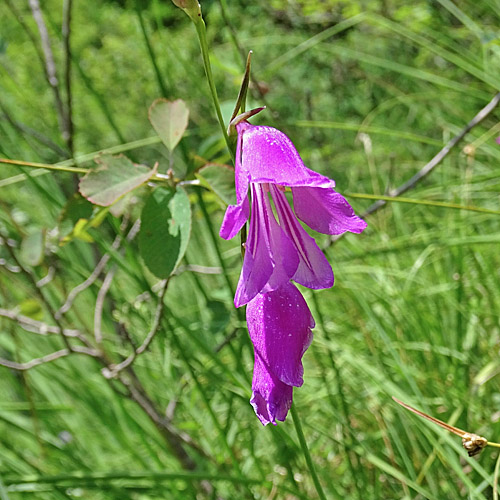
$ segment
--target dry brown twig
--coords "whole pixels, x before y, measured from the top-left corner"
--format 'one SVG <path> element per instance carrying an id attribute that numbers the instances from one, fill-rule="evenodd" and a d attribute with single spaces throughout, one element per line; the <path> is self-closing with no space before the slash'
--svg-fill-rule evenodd
<path id="1" fill-rule="evenodd" d="M 29 0 L 30 7 L 39 32 L 43 55 L 45 73 L 49 86 L 52 88 L 53 92 L 62 135 L 66 143 L 69 135 L 63 102 L 61 98 L 55 62 L 51 46 L 50 37 L 42 13 L 38 0 Z"/>
<path id="2" fill-rule="evenodd" d="M 421 411 L 399 400 L 393 396 L 392 399 L 406 409 L 431 422 L 456 435 L 460 436 L 462 439 L 462 444 L 464 448 L 468 453 L 469 457 L 477 455 L 487 446 L 500 447 L 499 443 L 490 442 L 485 438 L 476 434 L 465 431 L 444 422 Z"/>
<path id="3" fill-rule="evenodd" d="M 407 181 L 395 189 L 389 191 L 385 196 L 396 197 L 400 196 L 414 187 L 423 179 L 433 171 L 473 128 L 480 124 L 483 120 L 493 112 L 500 102 L 500 92 L 498 92 L 485 107 L 480 110 L 465 127 L 442 148 L 424 167 Z M 364 218 L 376 212 L 388 203 L 386 200 L 379 200 L 374 203 L 360 216 Z M 333 244 L 347 233 L 340 235 L 332 236 L 327 247 Z"/>

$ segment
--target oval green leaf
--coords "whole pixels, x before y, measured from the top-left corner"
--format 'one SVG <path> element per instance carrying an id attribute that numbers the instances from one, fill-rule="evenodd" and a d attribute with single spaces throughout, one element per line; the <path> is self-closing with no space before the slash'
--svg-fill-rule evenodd
<path id="1" fill-rule="evenodd" d="M 182 188 L 170 189 L 159 187 L 148 198 L 142 212 L 141 219 L 141 227 L 138 238 L 140 254 L 149 270 L 158 277 L 163 279 L 168 278 L 184 255 L 189 239 L 191 227 L 191 211 L 188 196 Z"/>
<path id="2" fill-rule="evenodd" d="M 180 99 L 171 101 L 161 98 L 153 102 L 149 109 L 149 119 L 154 129 L 166 147 L 172 152 L 181 139 L 187 127 L 188 123 L 189 111 L 184 101 Z"/>

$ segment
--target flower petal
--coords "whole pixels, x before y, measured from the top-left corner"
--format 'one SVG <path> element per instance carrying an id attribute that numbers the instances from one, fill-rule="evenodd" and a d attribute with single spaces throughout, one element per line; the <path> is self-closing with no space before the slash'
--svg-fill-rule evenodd
<path id="1" fill-rule="evenodd" d="M 286 385 L 300 387 L 303 383 L 303 368 L 301 360 L 303 355 L 311 343 L 313 336 L 311 331 L 315 324 L 309 309 L 302 295 L 294 285 L 287 283 L 275 291 L 258 295 L 248 304 L 246 313 L 249 332 L 253 344 L 256 359 L 261 361 L 265 370 L 258 366 L 259 372 L 256 380 L 254 376 L 254 383 L 262 397 L 266 398 L 266 392 L 261 392 L 267 380 L 264 376 L 264 372 L 268 372 Z"/>
<path id="2" fill-rule="evenodd" d="M 263 186 L 258 184 L 251 184 L 252 198 L 252 213 L 250 221 L 250 228 L 246 248 L 245 256 L 235 296 L 235 306 L 239 307 L 249 302 L 259 293 L 275 290 L 289 281 L 295 273 L 299 263 L 299 259 L 295 247 L 276 221 L 271 208 L 268 195 Z"/>
<path id="3" fill-rule="evenodd" d="M 328 261 L 314 240 L 303 228 L 292 211 L 284 193 L 274 186 L 272 186 L 271 191 L 279 219 L 280 225 L 293 242 L 298 253 L 299 257 L 299 264 L 295 273 L 292 279 L 298 283 L 309 288 L 316 289 L 331 288 L 334 283 L 334 277 L 332 269 Z"/>
<path id="4" fill-rule="evenodd" d="M 295 212 L 298 218 L 300 219 L 315 231 L 326 234 L 341 234 L 347 231 L 355 233 L 361 233 L 367 226 L 366 222 L 362 219 L 355 215 L 354 211 L 350 205 L 343 196 L 331 189 L 309 187 L 292 188 Z"/>
<path id="5" fill-rule="evenodd" d="M 241 149 L 241 162 L 243 169 L 248 175 L 251 182 L 273 183 L 285 186 L 307 186 L 329 188 L 335 187 L 334 181 L 311 170 L 306 167 L 290 139 L 282 132 L 271 127 L 263 126 L 254 126 L 246 122 L 241 122 L 236 127 L 242 142 Z"/>
<path id="6" fill-rule="evenodd" d="M 257 416 L 263 425 L 270 423 L 276 426 L 276 419 L 284 421 L 292 403 L 293 387 L 285 384 L 277 379 L 274 375 L 267 370 L 265 365 L 257 354 L 255 360 L 252 387 L 252 396 L 250 403 L 253 407 Z"/>
<path id="7" fill-rule="evenodd" d="M 236 155 L 235 160 L 235 182 L 237 205 L 228 205 L 220 230 L 220 237 L 227 240 L 233 238 L 242 228 L 249 216 L 248 188 L 249 182 L 249 173 L 242 168 L 241 158 L 242 148 L 242 139 L 241 134 L 238 134 Z"/>
<path id="8" fill-rule="evenodd" d="M 228 205 L 219 233 L 220 237 L 227 240 L 233 238 L 241 229 L 247 220 L 248 219 L 250 210 L 248 199 L 246 196 L 239 205 Z"/>

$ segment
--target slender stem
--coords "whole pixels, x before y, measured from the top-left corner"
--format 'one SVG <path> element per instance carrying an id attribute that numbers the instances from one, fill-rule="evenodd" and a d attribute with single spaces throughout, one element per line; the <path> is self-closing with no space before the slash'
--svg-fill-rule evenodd
<path id="1" fill-rule="evenodd" d="M 328 350 L 326 354 L 330 363 L 331 368 L 333 369 L 338 392 L 343 420 L 341 430 L 343 437 L 343 443 L 349 470 L 359 498 L 363 499 L 362 488 L 359 480 L 359 476 L 356 472 L 356 467 L 359 467 L 359 462 L 355 453 L 351 459 L 351 454 L 353 447 L 353 442 L 355 438 L 350 425 L 349 419 L 350 409 L 345 394 L 343 381 L 341 372 L 335 360 L 335 353 Z M 317 294 L 312 294 L 312 298 L 314 305 L 317 318 L 317 325 L 323 332 L 328 341 L 330 339 L 324 326 L 324 322 L 323 315 L 319 307 Z"/>
<path id="2" fill-rule="evenodd" d="M 299 418 L 294 406 L 292 405 L 290 410 L 301 448 L 317 492 L 320 499 L 323 500 L 327 500 L 323 490 L 316 472 L 305 438 Z"/>
<path id="3" fill-rule="evenodd" d="M 40 7 L 39 0 L 29 0 L 30 7 L 39 32 L 45 64 L 45 71 L 47 80 L 49 85 L 53 90 L 58 117 L 63 138 L 67 143 L 68 131 L 64 108 L 60 93 L 56 68 L 49 35 Z"/>
<path id="4" fill-rule="evenodd" d="M 135 0 L 135 7 L 141 30 L 151 63 L 153 67 L 157 81 L 159 87 L 163 97 L 168 97 L 167 88 L 157 62 L 155 54 L 147 32 L 141 7 L 139 0 Z"/>
<path id="5" fill-rule="evenodd" d="M 494 471 L 493 484 L 493 500 L 498 500 L 498 480 L 500 468 L 500 453 L 497 459 Z"/>
<path id="6" fill-rule="evenodd" d="M 396 197 L 415 187 L 415 185 L 432 172 L 433 169 L 437 167 L 458 143 L 464 138 L 466 134 L 485 119 L 497 106 L 500 102 L 500 92 L 498 92 L 485 107 L 478 112 L 469 123 L 438 152 L 423 168 L 412 177 L 396 189 L 392 190 L 388 195 L 392 197 Z M 365 211 L 364 215 L 368 215 L 377 211 L 387 203 L 385 200 L 379 200 L 372 205 Z"/>
<path id="7" fill-rule="evenodd" d="M 231 282 L 226 264 L 221 253 L 217 238 L 214 233 L 213 227 L 212 226 L 211 219 L 204 202 L 203 197 L 200 191 L 197 191 L 199 205 L 202 212 L 204 218 L 207 223 L 207 228 L 215 250 L 219 264 L 223 271 L 223 276 L 225 280 L 230 296 L 233 297 L 235 293 L 235 291 Z"/>
<path id="8" fill-rule="evenodd" d="M 5 247 L 16 264 L 20 268 L 31 284 L 35 292 L 47 309 L 54 320 L 58 328 L 59 333 L 67 350 L 71 352 L 73 348 L 69 341 L 68 337 L 64 333 L 64 329 L 62 325 L 55 315 L 55 312 L 52 306 L 42 290 L 37 284 L 37 281 L 31 272 L 31 271 L 24 267 L 18 258 L 16 254 L 7 241 L 5 243 Z"/>
<path id="9" fill-rule="evenodd" d="M 423 200 L 403 197 L 374 194 L 356 193 L 342 193 L 348 198 L 368 199 L 377 200 L 381 200 L 384 202 L 395 202 L 430 206 L 437 207 L 448 208 L 471 211 L 496 215 L 500 215 L 500 211 L 479 207 L 446 202 Z"/>
<path id="10" fill-rule="evenodd" d="M 63 7 L 63 15 L 62 32 L 64 48 L 64 79 L 66 95 L 66 107 L 64 115 L 65 124 L 63 134 L 72 158 L 74 155 L 74 131 L 72 105 L 71 65 L 71 42 L 70 44 L 71 32 L 72 0 L 64 0 Z"/>
<path id="11" fill-rule="evenodd" d="M 231 145 L 221 111 L 216 88 L 211 68 L 208 45 L 206 35 L 206 27 L 203 19 L 199 16 L 194 22 L 198 36 L 199 41 L 202 54 L 203 62 L 206 75 L 210 89 L 214 106 L 221 129 L 228 149 L 233 159 L 235 155 L 235 149 Z"/>
<path id="12" fill-rule="evenodd" d="M 31 361 L 23 363 L 13 362 L 6 359 L 0 358 L 0 365 L 16 371 L 26 371 L 34 367 L 54 361 L 60 358 L 68 356 L 75 353 L 78 354 L 84 354 L 93 357 L 98 357 L 98 352 L 92 349 L 80 346 L 73 346 L 71 351 L 66 348 L 54 352 L 42 357 L 33 359 Z"/>
<path id="13" fill-rule="evenodd" d="M 84 168 L 76 167 L 63 166 L 56 164 L 46 164 L 34 162 L 30 162 L 19 160 L 13 160 L 2 158 L 0 158 L 0 163 L 10 164 L 14 165 L 45 169 L 48 170 L 52 170 L 68 172 L 75 173 L 87 173 L 88 169 Z"/>

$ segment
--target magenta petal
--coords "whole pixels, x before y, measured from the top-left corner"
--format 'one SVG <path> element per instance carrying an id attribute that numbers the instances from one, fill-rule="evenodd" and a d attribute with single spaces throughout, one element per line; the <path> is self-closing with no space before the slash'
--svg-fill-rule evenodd
<path id="1" fill-rule="evenodd" d="M 249 217 L 249 205 L 248 198 L 245 196 L 240 205 L 232 205 L 228 206 L 221 226 L 219 235 L 225 240 L 232 239 L 241 229 Z"/>
<path id="2" fill-rule="evenodd" d="M 258 295 L 248 304 L 246 313 L 249 332 L 254 348 L 256 359 L 260 359 L 266 370 L 280 381 L 287 385 L 300 387 L 303 383 L 303 368 L 301 360 L 303 355 L 311 343 L 313 337 L 311 329 L 315 327 L 314 320 L 306 303 L 301 294 L 294 285 L 288 283 L 275 291 Z M 254 387 L 261 388 L 267 379 L 254 378 Z M 265 394 L 261 392 L 261 396 L 265 398 Z"/>
<path id="3" fill-rule="evenodd" d="M 331 189 L 326 189 L 310 187 L 298 187 L 292 188 L 296 216 L 314 230 L 321 233 L 334 235 L 343 233 L 347 231 L 355 233 L 360 233 L 365 229 L 367 225 L 365 221 L 355 215 L 354 211 L 350 205 L 343 196 Z"/>
<path id="4" fill-rule="evenodd" d="M 242 168 L 241 158 L 242 148 L 242 139 L 241 134 L 238 134 L 236 155 L 235 160 L 235 183 L 237 204 L 228 206 L 221 226 L 219 235 L 224 239 L 232 239 L 242 228 L 249 216 L 248 188 L 249 184 L 249 173 Z"/>
<path id="5" fill-rule="evenodd" d="M 280 190 L 273 186 L 271 190 L 280 222 L 281 227 L 293 242 L 297 250 L 299 257 L 299 264 L 295 273 L 292 279 L 302 285 L 312 289 L 321 289 L 333 287 L 334 277 L 332 269 L 327 259 L 312 237 L 307 234 L 293 213 L 284 194 Z"/>
<path id="6" fill-rule="evenodd" d="M 263 425 L 270 423 L 276 426 L 276 420 L 284 421 L 291 406 L 293 393 L 293 387 L 285 384 L 279 380 L 267 370 L 265 365 L 257 354 L 255 360 L 252 387 L 253 394 L 250 403 L 253 407 L 257 416 Z"/>
<path id="7" fill-rule="evenodd" d="M 254 126 L 246 122 L 242 122 L 236 126 L 238 134 L 242 141 L 241 152 L 241 163 L 245 172 L 248 172 L 250 182 L 270 183 L 279 184 L 285 186 L 306 186 L 332 188 L 336 185 L 334 181 L 311 170 L 306 167 L 290 139 L 282 132 L 271 127 L 263 126 Z"/>
<path id="8" fill-rule="evenodd" d="M 274 218 L 267 193 L 262 185 L 251 184 L 252 196 L 252 212 L 248 237 L 243 265 L 235 296 L 235 306 L 239 307 L 249 302 L 259 293 L 275 290 L 289 281 L 296 271 L 299 261 L 295 248 Z"/>

